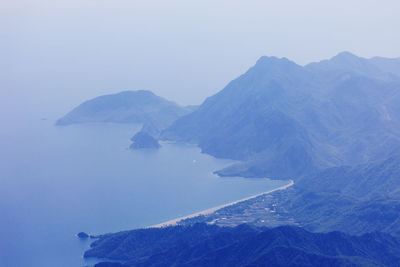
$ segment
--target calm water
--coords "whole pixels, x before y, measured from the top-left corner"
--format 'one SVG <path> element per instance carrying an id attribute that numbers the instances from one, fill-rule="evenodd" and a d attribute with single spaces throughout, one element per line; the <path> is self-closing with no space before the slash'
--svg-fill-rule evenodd
<path id="1" fill-rule="evenodd" d="M 287 182 L 281 181 L 259 180 L 237 178 L 219 178 L 211 173 L 233 162 L 217 159 L 201 153 L 196 146 L 177 144 L 164 144 L 159 151 L 131 151 L 127 149 L 130 143 L 129 139 L 140 127 L 136 125 L 98 124 L 75 125 L 66 127 L 54 127 L 54 120 L 34 119 L 30 121 L 2 127 L 0 136 L 0 266 L 52 266 L 90 266 L 94 261 L 85 261 L 82 257 L 83 252 L 89 246 L 89 241 L 78 240 L 74 235 L 81 231 L 96 234 L 136 228 L 155 224 L 278 187 Z"/>

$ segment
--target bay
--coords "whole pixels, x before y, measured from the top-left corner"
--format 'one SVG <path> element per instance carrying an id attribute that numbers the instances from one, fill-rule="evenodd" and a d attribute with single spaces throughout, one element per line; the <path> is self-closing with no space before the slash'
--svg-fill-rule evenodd
<path id="1" fill-rule="evenodd" d="M 224 178 L 217 177 L 213 172 L 234 162 L 230 160 L 218 159 L 202 153 L 197 146 L 185 144 L 162 143 L 162 148 L 155 151 L 148 150 L 132 151 L 128 149 L 130 143 L 129 138 L 140 129 L 140 125 L 120 124 L 84 124 L 61 127 L 54 126 L 54 120 L 36 118 L 3 126 L 0 136 L 0 266 L 92 266 L 96 259 L 82 259 L 83 252 L 89 247 L 90 240 L 79 240 L 75 235 L 82 230 L 91 234 L 100 234 L 149 226 L 273 189 L 284 185 L 288 181 L 275 181 L 266 179 Z"/>

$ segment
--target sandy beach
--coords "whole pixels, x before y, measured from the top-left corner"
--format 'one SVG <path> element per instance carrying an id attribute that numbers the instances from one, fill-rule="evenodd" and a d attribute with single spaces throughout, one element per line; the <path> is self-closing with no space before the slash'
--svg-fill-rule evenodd
<path id="1" fill-rule="evenodd" d="M 294 185 L 294 181 L 290 180 L 288 184 L 278 188 L 258 194 L 242 199 L 222 205 L 212 208 L 195 213 L 182 217 L 167 221 L 156 225 L 150 226 L 147 228 L 155 228 L 171 226 L 177 225 L 178 222 L 187 219 L 196 217 L 202 215 L 207 215 L 217 211 L 223 208 L 230 206 L 249 200 L 263 195 L 272 193 L 278 191 L 284 190 Z"/>

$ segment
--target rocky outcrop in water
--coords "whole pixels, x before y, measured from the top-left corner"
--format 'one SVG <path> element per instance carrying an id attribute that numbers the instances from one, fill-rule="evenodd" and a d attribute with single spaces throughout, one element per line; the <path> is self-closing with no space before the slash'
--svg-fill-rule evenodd
<path id="1" fill-rule="evenodd" d="M 146 132 L 142 131 L 140 131 L 131 138 L 132 143 L 133 142 L 130 146 L 130 149 L 136 150 L 137 149 L 157 149 L 161 147 L 159 143 L 156 139 Z"/>

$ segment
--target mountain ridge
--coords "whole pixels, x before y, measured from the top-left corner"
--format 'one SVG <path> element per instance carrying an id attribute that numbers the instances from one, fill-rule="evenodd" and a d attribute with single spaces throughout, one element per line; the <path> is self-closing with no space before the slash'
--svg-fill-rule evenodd
<path id="1" fill-rule="evenodd" d="M 221 91 L 206 99 L 197 110 L 176 120 L 160 134 L 160 138 L 165 140 L 190 142 L 198 144 L 202 151 L 217 157 L 235 159 L 243 162 L 216 172 L 223 176 L 267 177 L 276 179 L 302 175 L 329 167 L 347 164 L 358 164 L 372 160 L 389 156 L 395 148 L 399 148 L 400 134 L 400 111 L 395 104 L 400 97 L 400 79 L 381 79 L 383 73 L 387 74 L 384 67 L 378 67 L 368 59 L 360 58 L 349 53 L 342 53 L 329 60 L 309 64 L 303 67 L 285 58 L 261 57 L 256 64 L 242 75 L 232 81 Z M 309 159 L 304 161 L 298 160 L 300 158 Z M 364 149 L 361 155 L 359 147 Z M 356 73 L 355 68 L 362 69 Z"/>
<path id="2" fill-rule="evenodd" d="M 295 226 L 282 226 L 274 228 L 258 228 L 246 225 L 240 225 L 232 228 L 215 226 L 203 224 L 197 224 L 190 226 L 179 226 L 155 229 L 141 229 L 102 236 L 92 244 L 91 249 L 85 253 L 85 257 L 106 257 L 111 259 L 125 261 L 116 266 L 256 266 L 294 266 L 322 266 L 328 264 L 332 266 L 366 266 L 400 264 L 399 256 L 400 240 L 389 235 L 376 232 L 359 236 L 352 236 L 340 232 L 320 233 L 312 233 Z"/>

